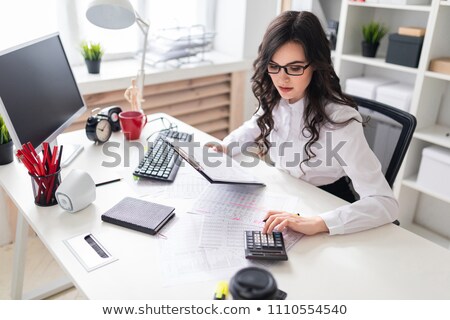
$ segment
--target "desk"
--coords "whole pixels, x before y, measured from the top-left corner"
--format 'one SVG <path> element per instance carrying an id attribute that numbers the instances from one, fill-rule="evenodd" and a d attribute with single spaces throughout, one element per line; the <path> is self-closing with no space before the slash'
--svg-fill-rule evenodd
<path id="1" fill-rule="evenodd" d="M 86 209 L 75 214 L 69 214 L 57 206 L 41 208 L 34 205 L 31 193 L 31 183 L 25 169 L 17 161 L 0 169 L 0 183 L 18 207 L 21 214 L 18 227 L 19 239 L 25 240 L 24 231 L 30 225 L 79 290 L 90 299 L 211 299 L 216 283 L 212 281 L 168 287 L 163 287 L 159 273 L 158 238 L 102 222 L 99 216 L 131 191 L 128 184 L 122 181 L 97 188 L 97 200 Z M 450 299 L 450 252 L 402 228 L 390 224 L 369 231 L 343 236 L 331 236 L 324 234 L 303 238 L 289 252 L 289 261 L 278 264 L 271 269 L 280 288 L 287 292 L 290 299 Z M 313 214 L 329 210 L 343 204 L 343 201 L 319 189 L 264 164 L 260 163 L 257 167 L 250 169 L 265 182 L 269 191 L 299 196 L 298 210 L 306 214 Z M 63 240 L 85 232 L 101 235 L 105 245 L 119 260 L 94 271 L 88 273 L 65 246 Z M 62 142 L 74 141 L 84 144 L 85 150 L 66 170 L 73 168 L 98 168 L 103 160 L 110 161 L 102 152 L 102 146 L 95 146 L 85 138 L 83 130 L 66 134 L 61 137 Z M 21 297 L 21 280 L 23 276 L 23 257 L 20 246 L 16 249 L 14 286 L 16 299 Z M 178 213 L 185 212 L 195 200 L 159 199 L 157 202 L 173 205 Z M 180 131 L 194 132 L 195 141 L 210 141 L 210 136 L 179 122 Z M 142 141 L 157 126 L 153 123 L 146 126 Z M 121 142 L 121 133 L 115 133 L 111 140 Z M 132 169 L 137 164 L 131 162 Z"/>

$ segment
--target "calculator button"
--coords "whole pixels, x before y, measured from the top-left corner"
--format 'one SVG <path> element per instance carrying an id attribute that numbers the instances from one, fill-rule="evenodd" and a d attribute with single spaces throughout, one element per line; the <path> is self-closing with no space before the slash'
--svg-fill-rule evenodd
<path id="1" fill-rule="evenodd" d="M 268 238 L 263 236 L 261 241 L 263 246 L 267 246 L 268 242 L 267 239 Z"/>

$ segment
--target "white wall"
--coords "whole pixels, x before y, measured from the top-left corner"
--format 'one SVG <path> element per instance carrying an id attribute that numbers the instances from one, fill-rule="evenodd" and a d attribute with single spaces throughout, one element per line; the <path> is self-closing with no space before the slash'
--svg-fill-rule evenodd
<path id="1" fill-rule="evenodd" d="M 334 20 L 339 21 L 340 17 L 341 5 L 341 1 L 339 0 L 319 0 L 320 3 L 326 19 L 330 19 Z"/>
<path id="2" fill-rule="evenodd" d="M 250 60 L 252 63 L 257 55 L 257 50 L 266 29 L 271 20 L 278 14 L 279 0 L 217 0 L 216 33 L 215 49 L 221 52 L 237 57 Z M 258 104 L 251 91 L 250 80 L 252 73 L 250 72 L 247 78 L 247 86 L 245 100 L 244 118 L 249 120 Z"/>
<path id="3" fill-rule="evenodd" d="M 291 8 L 292 10 L 301 11 L 308 11 L 312 12 L 317 16 L 321 23 L 324 28 L 327 26 L 327 19 L 321 5 L 321 2 L 317 0 L 293 0 L 292 3 Z"/>
<path id="4" fill-rule="evenodd" d="M 279 4 L 277 0 L 265 0 L 263 5 L 261 0 L 248 0 L 247 5 L 245 29 L 245 35 L 243 52 L 243 56 L 245 59 L 249 59 L 253 62 L 257 56 L 257 51 L 269 23 L 276 17 L 279 12 Z M 248 119 L 252 116 L 258 105 L 258 103 L 251 90 L 250 77 L 251 79 L 252 72 L 250 72 L 247 79 L 248 89 L 246 92 L 245 101 L 244 119 Z"/>
<path id="5" fill-rule="evenodd" d="M 242 57 L 243 48 L 244 44 L 245 28 L 246 1 L 238 0 L 218 0 L 216 6 L 217 6 L 216 17 L 216 29 L 215 48 L 216 50 L 233 56 Z"/>

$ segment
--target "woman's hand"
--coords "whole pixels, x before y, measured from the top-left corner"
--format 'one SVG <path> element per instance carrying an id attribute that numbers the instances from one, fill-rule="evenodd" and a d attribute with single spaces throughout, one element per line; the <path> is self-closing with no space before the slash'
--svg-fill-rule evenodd
<path id="1" fill-rule="evenodd" d="M 269 211 L 265 217 L 265 223 L 262 233 L 270 233 L 275 230 L 276 231 L 283 231 L 287 227 L 294 231 L 302 233 L 308 235 L 312 235 L 323 232 L 329 232 L 328 228 L 322 218 L 317 216 L 307 217 L 303 217 L 298 214 L 291 213 L 283 211 Z"/>
<path id="2" fill-rule="evenodd" d="M 217 142 L 210 142 L 205 145 L 205 146 L 210 148 L 214 150 L 216 152 L 226 153 L 227 152 L 227 148 L 226 145 L 221 144 Z"/>

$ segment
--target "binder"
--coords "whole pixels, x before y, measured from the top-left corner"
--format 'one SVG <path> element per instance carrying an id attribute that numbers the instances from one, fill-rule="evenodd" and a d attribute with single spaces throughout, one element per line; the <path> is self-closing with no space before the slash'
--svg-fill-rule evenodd
<path id="1" fill-rule="evenodd" d="M 131 229 L 153 235 L 157 233 L 175 214 L 174 212 L 175 208 L 142 200 L 129 197 L 126 197 L 110 209 L 100 216 L 103 221 L 114 224 Z"/>

